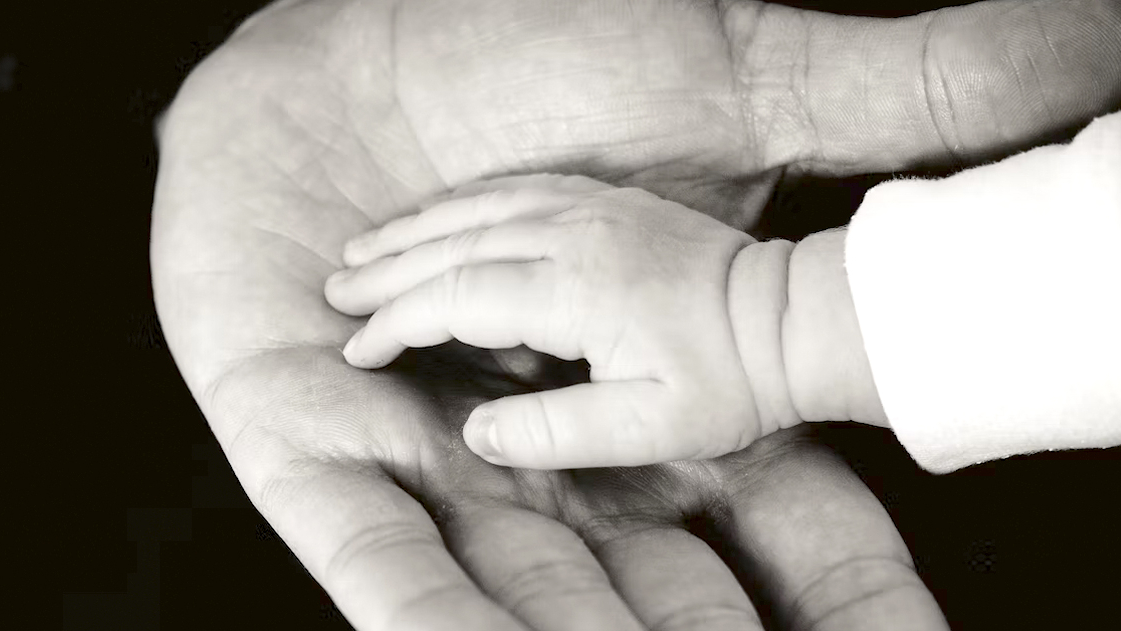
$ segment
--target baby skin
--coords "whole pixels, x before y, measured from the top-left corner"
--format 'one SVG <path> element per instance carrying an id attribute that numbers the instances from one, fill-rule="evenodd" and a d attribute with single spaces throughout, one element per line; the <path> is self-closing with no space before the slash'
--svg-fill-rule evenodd
<path id="1" fill-rule="evenodd" d="M 347 242 L 343 258 L 347 268 L 329 277 L 324 291 L 330 304 L 343 313 L 371 318 L 342 351 L 348 363 L 361 368 L 384 368 L 407 348 L 429 347 L 454 339 L 480 348 L 501 349 L 523 346 L 564 360 L 587 359 L 592 382 L 500 399 L 476 407 L 463 428 L 465 442 L 474 452 L 493 464 L 542 469 L 640 465 L 667 461 L 711 458 L 741 449 L 761 437 L 804 421 L 851 420 L 883 426 L 888 425 L 872 378 L 844 268 L 844 229 L 816 233 L 796 244 L 781 240 L 759 242 L 715 219 L 637 188 L 618 188 L 580 176 L 529 175 L 474 182 L 426 204 L 416 214 L 399 218 Z"/>

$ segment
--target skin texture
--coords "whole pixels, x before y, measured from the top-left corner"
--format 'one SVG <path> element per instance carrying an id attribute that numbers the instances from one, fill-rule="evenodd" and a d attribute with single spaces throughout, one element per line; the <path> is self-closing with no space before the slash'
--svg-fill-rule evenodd
<path id="1" fill-rule="evenodd" d="M 783 361 L 790 390 L 790 398 L 799 418 L 805 421 L 849 420 L 885 427 L 889 424 L 877 391 L 864 345 L 844 263 L 846 228 L 840 228 L 812 234 L 798 243 L 788 262 L 788 305 L 784 311 L 781 340 Z"/>
<path id="2" fill-rule="evenodd" d="M 896 169 L 949 160 L 968 162 L 1007 152 L 1117 105 L 1118 91 L 1117 2 L 990 3 L 897 21 L 867 21 L 808 14 L 756 3 L 492 2 L 320 0 L 278 3 L 253 18 L 189 77 L 164 121 L 152 237 L 153 281 L 158 310 L 174 358 L 248 495 L 357 629 L 744 629 L 759 622 L 781 629 L 944 629 L 944 622 L 884 509 L 837 456 L 816 442 L 808 426 L 778 433 L 722 459 L 629 469 L 546 473 L 493 467 L 464 448 L 459 431 L 468 411 L 488 399 L 527 390 L 524 384 L 573 382 L 564 369 L 521 354 L 495 354 L 454 346 L 406 356 L 395 369 L 371 373 L 348 366 L 338 350 L 362 322 L 331 309 L 322 296 L 322 282 L 339 268 L 346 238 L 416 210 L 417 201 L 481 177 L 538 171 L 581 173 L 615 184 L 638 186 L 743 228 L 752 224 L 781 169 L 832 174 Z M 701 521 L 722 555 L 683 527 Z"/>
<path id="3" fill-rule="evenodd" d="M 535 175 L 478 182 L 479 193 L 458 191 L 448 200 L 349 241 L 343 252 L 349 263 L 363 263 L 330 276 L 324 290 L 329 303 L 344 313 L 359 316 L 374 314 L 343 350 L 350 365 L 380 369 L 408 348 L 428 347 L 454 339 L 478 348 L 505 349 L 521 346 L 564 360 L 587 359 L 591 382 L 503 399 L 473 409 L 463 431 L 467 446 L 491 463 L 541 469 L 638 465 L 689 459 L 707 459 L 741 449 L 761 436 L 762 424 L 736 343 L 728 299 L 729 275 L 733 260 L 753 239 L 708 216 L 634 188 L 614 188 L 585 177 Z"/>
<path id="4" fill-rule="evenodd" d="M 539 174 L 478 181 L 422 204 L 422 210 L 347 240 L 342 256 L 348 267 L 328 277 L 324 294 L 333 308 L 352 316 L 372 316 L 342 349 L 348 363 L 359 368 L 384 368 L 408 348 L 428 348 L 453 339 L 483 349 L 527 348 L 565 360 L 588 359 L 591 383 L 504 398 L 473 409 L 463 431 L 466 445 L 490 463 L 538 469 L 642 465 L 676 460 L 709 458 L 740 450 L 758 438 L 803 421 L 851 420 L 888 427 L 867 358 L 844 266 L 845 228 L 811 235 L 792 248 L 789 243 L 764 244 L 695 211 L 634 188 L 620 189 L 580 176 Z"/>

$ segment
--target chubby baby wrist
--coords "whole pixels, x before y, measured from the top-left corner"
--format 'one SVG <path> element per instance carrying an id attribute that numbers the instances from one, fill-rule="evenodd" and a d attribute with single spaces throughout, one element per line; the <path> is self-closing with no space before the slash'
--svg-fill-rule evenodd
<path id="1" fill-rule="evenodd" d="M 787 302 L 788 280 L 788 266 L 795 244 L 789 241 L 777 239 L 752 243 L 741 249 L 734 258 L 729 272 L 728 309 L 737 350 L 746 375 L 759 419 L 761 437 L 801 422 L 790 394 L 783 357 L 782 328 Z"/>
<path id="2" fill-rule="evenodd" d="M 782 335 L 782 354 L 791 400 L 799 418 L 806 421 L 853 421 L 884 426 L 888 424 L 873 379 L 848 281 L 845 265 L 845 241 L 848 230 L 839 228 L 813 234 L 800 241 L 791 253 L 787 277 L 787 307 L 783 314 Z"/>

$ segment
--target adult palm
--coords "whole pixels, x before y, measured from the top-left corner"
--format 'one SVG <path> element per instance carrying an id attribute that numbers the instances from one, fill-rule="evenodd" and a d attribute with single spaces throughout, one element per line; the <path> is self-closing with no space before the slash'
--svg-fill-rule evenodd
<path id="1" fill-rule="evenodd" d="M 341 244 L 350 236 L 412 210 L 420 199 L 483 176 L 542 170 L 584 173 L 613 183 L 638 185 L 746 228 L 752 224 L 783 168 L 841 174 L 896 169 L 947 159 L 971 160 L 1000 153 L 1107 108 L 1118 97 L 1118 43 L 1108 36 L 1119 23 L 1117 3 L 987 4 L 896 21 L 872 21 L 808 13 L 756 3 L 627 2 L 622 0 L 391 3 L 372 0 L 281 1 L 253 18 L 189 77 L 163 124 L 151 257 L 157 306 L 177 364 L 250 498 L 359 629 L 627 629 L 746 628 L 763 617 L 783 628 L 944 628 L 943 616 L 913 570 L 905 547 L 883 509 L 849 470 L 808 431 L 782 432 L 723 459 L 619 470 L 523 471 L 492 467 L 466 449 L 458 432 L 469 410 L 484 399 L 568 379 L 565 368 L 517 351 L 495 355 L 456 345 L 409 354 L 390 369 L 367 373 L 346 365 L 338 348 L 362 323 L 333 311 L 322 297 L 323 279 L 341 266 Z M 721 556 L 684 526 L 708 522 Z M 988 99 L 972 98 L 974 85 L 987 86 Z M 961 57 L 962 42 L 977 44 L 973 55 Z M 1029 60 L 1036 80 L 1019 80 Z"/>

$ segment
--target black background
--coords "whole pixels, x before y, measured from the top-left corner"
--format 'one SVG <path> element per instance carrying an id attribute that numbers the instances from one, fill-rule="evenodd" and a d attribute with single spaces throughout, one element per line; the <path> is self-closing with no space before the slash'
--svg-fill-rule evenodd
<path id="1" fill-rule="evenodd" d="M 52 575 L 49 583 L 24 583 L 47 598 L 45 607 L 30 609 L 31 627 L 72 629 L 349 628 L 328 599 L 248 502 L 183 383 L 163 343 L 152 303 L 147 255 L 149 219 L 157 163 L 152 124 L 192 66 L 219 44 L 241 19 L 264 3 L 254 0 L 197 3 L 135 2 L 46 7 L 35 14 L 8 6 L 0 10 L 0 200 L 6 240 L 5 329 L 11 332 L 9 364 L 17 366 L 7 441 L 14 473 L 8 496 L 13 553 Z M 1121 554 L 1116 517 L 1121 464 L 1120 450 L 1051 454 L 991 463 L 939 478 L 920 473 L 889 434 L 870 428 L 835 426 L 825 431 L 885 503 L 908 543 L 922 574 L 955 629 L 1108 628 L 1121 584 L 1116 577 Z M 791 235 L 818 227 L 807 209 L 829 207 L 850 213 L 875 177 L 836 182 L 810 182 L 781 196 L 782 217 L 771 228 Z M 873 3 L 836 1 L 800 4 L 856 13 L 878 13 Z M 939 3 L 908 4 L 912 12 Z"/>

